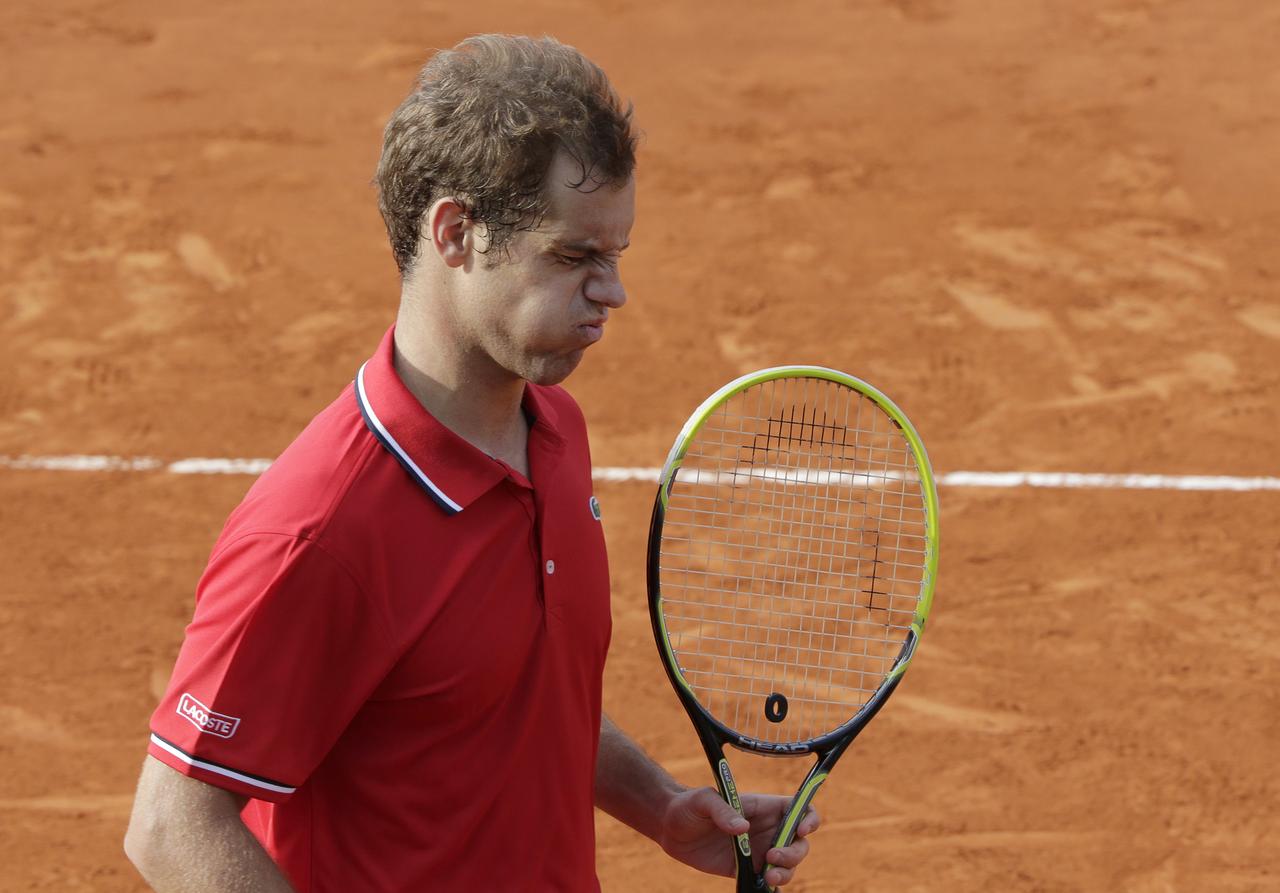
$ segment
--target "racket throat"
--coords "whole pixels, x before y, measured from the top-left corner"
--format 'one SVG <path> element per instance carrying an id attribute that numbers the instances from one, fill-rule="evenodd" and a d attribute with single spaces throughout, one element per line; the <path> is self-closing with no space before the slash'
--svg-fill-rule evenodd
<path id="1" fill-rule="evenodd" d="M 807 811 L 818 789 L 829 775 L 819 762 L 810 773 L 789 805 L 779 829 L 773 847 L 787 847 L 794 841 L 800 822 Z M 766 870 L 771 866 L 766 865 Z"/>

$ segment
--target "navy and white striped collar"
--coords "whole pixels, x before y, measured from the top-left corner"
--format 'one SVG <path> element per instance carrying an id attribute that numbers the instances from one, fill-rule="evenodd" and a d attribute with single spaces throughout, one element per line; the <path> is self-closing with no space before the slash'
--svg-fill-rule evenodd
<path id="1" fill-rule="evenodd" d="M 427 412 L 402 382 L 394 368 L 394 330 L 393 326 L 385 335 L 374 356 L 359 369 L 354 385 L 355 398 L 361 414 L 370 432 L 441 509 L 449 514 L 457 514 L 508 475 L 508 468 L 461 438 Z M 555 428 L 556 413 L 533 385 L 526 386 L 525 407 L 537 420 L 530 439 L 546 438 L 561 439 Z"/>
<path id="2" fill-rule="evenodd" d="M 387 429 L 370 403 L 365 382 L 366 363 L 360 367 L 355 383 L 356 399 L 362 415 L 371 432 L 425 490 L 442 509 L 451 514 L 461 512 L 463 507 L 444 492 L 421 468 L 404 448 Z"/>

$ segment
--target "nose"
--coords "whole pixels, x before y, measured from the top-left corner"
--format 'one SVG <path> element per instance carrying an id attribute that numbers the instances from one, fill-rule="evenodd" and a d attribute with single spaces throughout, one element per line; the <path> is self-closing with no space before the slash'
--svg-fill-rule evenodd
<path id="1" fill-rule="evenodd" d="M 584 288 L 584 294 L 589 301 L 603 305 L 610 308 L 617 309 L 624 305 L 627 299 L 626 291 L 617 268 L 596 272 L 586 282 Z"/>

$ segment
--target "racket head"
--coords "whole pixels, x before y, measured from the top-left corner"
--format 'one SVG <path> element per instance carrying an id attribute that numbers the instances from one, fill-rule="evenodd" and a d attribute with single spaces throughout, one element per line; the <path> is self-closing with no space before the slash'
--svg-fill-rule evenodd
<path id="1" fill-rule="evenodd" d="M 708 727 L 719 739 L 743 749 L 772 754 L 821 753 L 847 741 L 875 714 L 910 664 L 932 606 L 938 559 L 938 501 L 933 473 L 921 439 L 903 412 L 879 390 L 849 374 L 818 366 L 781 366 L 749 373 L 721 387 L 695 410 L 677 437 L 662 468 L 651 523 L 648 557 L 649 605 L 655 640 L 671 683 L 701 732 Z"/>

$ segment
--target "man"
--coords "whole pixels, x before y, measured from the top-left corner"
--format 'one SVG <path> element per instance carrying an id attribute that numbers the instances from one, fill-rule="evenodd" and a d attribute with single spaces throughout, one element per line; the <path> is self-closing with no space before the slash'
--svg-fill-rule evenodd
<path id="1" fill-rule="evenodd" d="M 227 522 L 197 592 L 196 610 L 166 694 L 152 718 L 152 736 L 124 846 L 156 891 L 489 891 L 596 890 L 592 803 L 657 841 L 674 857 L 708 872 L 732 874 L 730 835 L 746 830 L 745 821 L 709 788 L 685 789 L 651 761 L 600 712 L 602 670 L 610 634 L 608 575 L 582 414 L 559 386 L 626 298 L 617 267 L 634 219 L 634 138 L 629 117 L 598 67 L 556 41 L 492 36 L 474 38 L 434 57 L 388 125 L 377 177 L 382 210 L 403 282 L 398 318 L 351 387 L 321 413 L 258 481 Z M 784 885 L 804 856 L 818 816 L 806 817 L 795 844 L 766 853 L 785 798 L 748 795 L 743 802 L 759 852 L 774 865 L 767 880 Z"/>

